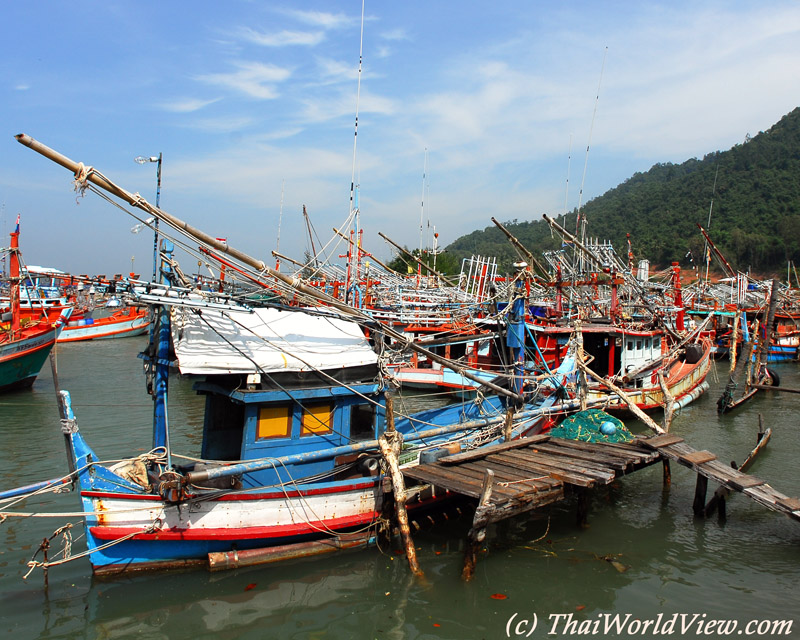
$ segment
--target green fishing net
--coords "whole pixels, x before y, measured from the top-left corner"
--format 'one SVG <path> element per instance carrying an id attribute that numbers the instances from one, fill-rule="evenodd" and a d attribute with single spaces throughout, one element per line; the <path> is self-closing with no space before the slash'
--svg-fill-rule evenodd
<path id="1" fill-rule="evenodd" d="M 634 436 L 619 419 L 599 409 L 588 409 L 577 413 L 562 422 L 555 428 L 551 429 L 548 433 L 551 437 L 586 442 L 625 443 L 633 440 Z"/>

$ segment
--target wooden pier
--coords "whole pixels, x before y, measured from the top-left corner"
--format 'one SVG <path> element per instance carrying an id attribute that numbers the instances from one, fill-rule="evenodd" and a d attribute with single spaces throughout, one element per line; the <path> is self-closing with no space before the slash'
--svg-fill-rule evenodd
<path id="1" fill-rule="evenodd" d="M 607 485 L 624 475 L 659 462 L 674 460 L 698 473 L 693 507 L 695 514 L 702 517 L 707 513 L 706 496 L 708 480 L 716 481 L 722 490 L 738 492 L 773 510 L 800 521 L 800 500 L 779 493 L 763 480 L 720 462 L 713 453 L 692 448 L 679 436 L 668 432 L 650 437 L 640 437 L 628 444 L 587 443 L 553 438 L 543 435 L 488 446 L 440 458 L 434 462 L 400 470 L 404 479 L 432 485 L 459 494 L 477 499 L 478 505 L 469 534 L 462 577 L 468 581 L 472 576 L 479 548 L 485 537 L 488 524 L 565 499 L 565 489 L 577 494 L 578 524 L 585 525 L 589 504 L 589 490 L 599 485 Z M 722 499 L 720 514 L 724 516 L 724 496 Z M 716 501 L 725 493 L 717 490 Z"/>
<path id="2" fill-rule="evenodd" d="M 435 462 L 401 470 L 404 477 L 478 499 L 479 503 L 468 538 L 463 577 L 469 581 L 474 570 L 478 547 L 485 537 L 485 529 L 491 523 L 564 499 L 566 485 L 578 492 L 578 523 L 585 524 L 589 502 L 588 490 L 598 485 L 606 485 L 623 475 L 653 464 L 662 459 L 659 451 L 639 444 L 594 444 L 551 438 L 546 434 L 485 447 L 441 458 Z"/>
<path id="3" fill-rule="evenodd" d="M 686 444 L 681 437 L 670 433 L 646 438 L 636 439 L 636 443 L 657 452 L 664 457 L 678 462 L 694 470 L 698 476 L 693 508 L 696 515 L 701 516 L 705 514 L 706 504 L 705 500 L 707 485 L 709 479 L 730 490 L 738 492 L 771 509 L 800 522 L 800 500 L 788 496 L 772 488 L 766 481 L 743 472 L 719 461 L 713 453 L 706 451 L 699 451 Z"/>

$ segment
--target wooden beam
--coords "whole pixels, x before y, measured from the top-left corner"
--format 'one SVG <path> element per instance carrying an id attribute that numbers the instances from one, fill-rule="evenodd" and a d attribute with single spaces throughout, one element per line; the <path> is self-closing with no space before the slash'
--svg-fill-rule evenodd
<path id="1" fill-rule="evenodd" d="M 468 539 L 465 551 L 465 557 L 462 572 L 462 579 L 467 582 L 473 578 L 477 555 L 480 546 L 485 539 L 487 522 L 485 520 L 491 507 L 490 502 L 494 480 L 494 472 L 487 468 L 483 481 L 481 493 L 473 521 L 473 525 L 468 534 Z"/>

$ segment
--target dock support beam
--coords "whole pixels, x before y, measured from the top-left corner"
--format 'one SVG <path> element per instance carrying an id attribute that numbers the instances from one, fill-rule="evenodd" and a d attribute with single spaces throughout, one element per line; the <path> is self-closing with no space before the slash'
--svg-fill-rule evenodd
<path id="1" fill-rule="evenodd" d="M 462 580 L 469 581 L 473 578 L 478 551 L 485 538 L 489 518 L 489 514 L 493 509 L 490 501 L 494 479 L 494 471 L 486 468 L 479 502 L 473 520 L 473 527 L 469 530 L 462 573 Z"/>
<path id="2" fill-rule="evenodd" d="M 413 574 L 421 577 L 423 573 L 417 561 L 416 552 L 410 532 L 408 517 L 405 505 L 407 499 L 403 476 L 399 468 L 398 457 L 402 447 L 402 434 L 394 429 L 393 406 L 391 396 L 386 395 L 386 406 L 387 430 L 379 439 L 379 446 L 390 472 L 394 496 L 396 515 L 409 566 Z"/>
<path id="3" fill-rule="evenodd" d="M 697 481 L 693 506 L 693 510 L 696 517 L 704 517 L 705 513 L 706 495 L 707 492 L 708 478 L 704 475 L 698 472 L 697 477 Z"/>

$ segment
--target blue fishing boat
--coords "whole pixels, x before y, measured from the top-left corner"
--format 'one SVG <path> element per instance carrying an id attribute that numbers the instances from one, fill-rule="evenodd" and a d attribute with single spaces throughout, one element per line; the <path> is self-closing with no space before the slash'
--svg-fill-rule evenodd
<path id="1" fill-rule="evenodd" d="M 67 391 L 60 391 L 63 427 L 71 474 L 36 486 L 41 489 L 74 481 L 82 502 L 88 558 L 95 573 L 104 574 L 153 569 L 236 564 L 242 555 L 260 561 L 319 553 L 372 542 L 387 502 L 381 448 L 387 432 L 403 443 L 397 457 L 401 467 L 463 449 L 537 432 L 549 425 L 555 416 L 580 404 L 568 399 L 575 382 L 573 357 L 565 357 L 559 369 L 540 376 L 525 376 L 520 316 L 509 322 L 507 347 L 518 356 L 505 386 L 487 380 L 478 398 L 412 415 L 389 409 L 386 343 L 412 348 L 444 366 L 459 366 L 413 343 L 392 328 L 296 279 L 288 276 L 202 232 L 30 138 L 21 134 L 17 139 L 75 172 L 78 190 L 91 182 L 204 246 L 237 260 L 247 281 L 260 285 L 267 275 L 290 292 L 318 301 L 319 307 L 243 306 L 230 299 L 188 287 L 173 257 L 172 243 L 162 239 L 158 262 L 163 284 L 132 288 L 125 302 L 153 305 L 151 340 L 143 356 L 147 385 L 154 407 L 149 451 L 106 464 L 79 431 Z M 172 366 L 197 379 L 196 390 L 206 398 L 202 443 L 199 455 L 181 457 L 169 444 L 168 377 Z M 432 506 L 448 496 L 428 487 L 406 506 L 410 509 Z M 29 487 L 0 493 L 0 500 L 34 490 Z"/>
<path id="2" fill-rule="evenodd" d="M 155 409 L 151 452 L 111 465 L 102 465 L 77 428 L 71 410 L 67 410 L 68 437 L 84 512 L 89 559 L 96 573 L 213 565 L 215 554 L 255 552 L 268 559 L 288 553 L 308 554 L 368 543 L 374 538 L 384 502 L 380 452 L 376 441 L 386 428 L 386 404 L 378 357 L 357 324 L 327 310 L 305 310 L 276 307 L 254 308 L 194 308 L 164 296 L 172 311 L 162 306 L 152 345 L 145 358 Z M 479 402 L 460 403 L 411 416 L 396 416 L 393 424 L 405 443 L 399 459 L 402 466 L 501 438 L 509 402 L 499 396 L 486 396 Z M 166 405 L 170 342 L 182 373 L 199 377 L 195 389 L 207 399 L 200 459 L 181 458 L 170 450 Z M 514 415 L 511 438 L 539 431 L 557 413 L 567 409 L 558 392 L 572 378 L 572 365 L 565 363 Z M 442 498 L 430 492 L 415 504 L 423 507 Z"/>

